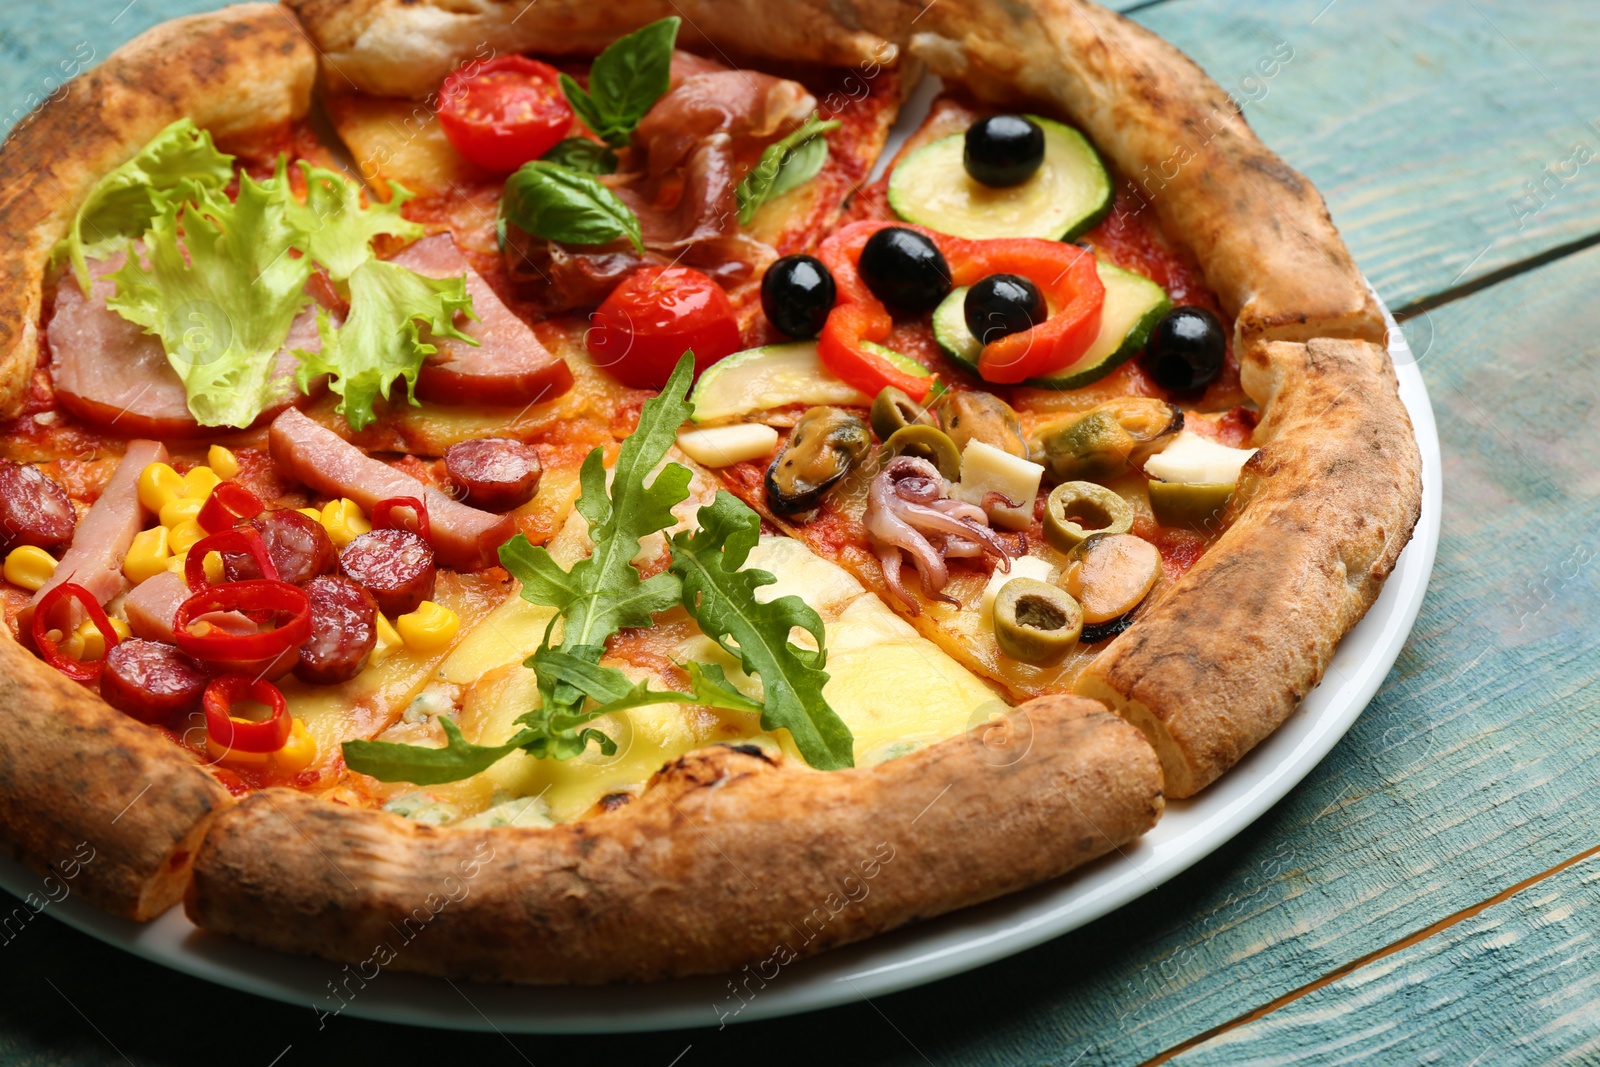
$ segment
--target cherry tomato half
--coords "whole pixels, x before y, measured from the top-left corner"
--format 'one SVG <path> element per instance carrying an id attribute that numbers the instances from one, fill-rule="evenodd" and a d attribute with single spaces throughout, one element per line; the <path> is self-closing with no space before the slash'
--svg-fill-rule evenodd
<path id="1" fill-rule="evenodd" d="M 507 173 L 541 156 L 568 134 L 574 115 L 559 86 L 557 69 L 524 56 L 506 55 L 485 62 L 469 61 L 450 74 L 441 86 L 439 118 L 446 135 L 458 152 L 476 165 Z"/>
<path id="2" fill-rule="evenodd" d="M 712 364 L 743 347 L 731 302 L 720 286 L 707 275 L 687 267 L 644 267 L 623 279 L 594 313 L 586 344 L 595 361 L 626 386 L 661 389 L 686 349 L 694 351 L 696 376 Z"/>

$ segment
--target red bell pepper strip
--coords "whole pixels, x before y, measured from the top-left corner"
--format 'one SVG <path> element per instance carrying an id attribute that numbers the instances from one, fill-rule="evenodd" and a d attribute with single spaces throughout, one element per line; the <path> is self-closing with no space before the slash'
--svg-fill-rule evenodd
<path id="1" fill-rule="evenodd" d="M 202 588 L 178 607 L 173 624 L 175 643 L 185 652 L 203 661 L 240 663 L 270 660 L 304 643 L 311 635 L 311 611 L 307 595 L 298 587 L 281 581 L 249 580 Z M 255 612 L 268 612 L 278 616 L 287 615 L 276 628 L 251 634 L 229 633 L 213 626 L 199 632 L 190 629 L 191 624 L 202 615 L 223 611 L 240 611 L 255 618 Z"/>
<path id="2" fill-rule="evenodd" d="M 918 402 L 924 399 L 936 379 L 912 375 L 878 354 L 864 348 L 862 341 L 881 343 L 888 338 L 894 324 L 891 315 L 860 278 L 857 267 L 863 246 L 873 233 L 892 224 L 874 221 L 861 221 L 847 225 L 826 239 L 819 248 L 819 255 L 834 277 L 839 301 L 829 315 L 818 340 L 818 356 L 828 370 L 869 397 L 874 397 L 885 387 L 894 386 Z M 917 227 L 910 227 L 938 240 L 936 236 Z"/>
<path id="3" fill-rule="evenodd" d="M 31 636 L 43 659 L 69 678 L 79 682 L 97 681 L 103 670 L 103 659 L 87 662 L 75 660 L 61 653 L 58 643 L 50 636 L 51 629 L 47 622 L 56 606 L 67 598 L 78 599 L 92 623 L 102 635 L 107 652 L 118 643 L 119 638 L 104 610 L 92 593 L 82 586 L 74 583 L 62 583 L 51 588 L 40 600 L 31 621 Z"/>
<path id="4" fill-rule="evenodd" d="M 250 753 L 269 753 L 281 750 L 290 738 L 292 723 L 282 692 L 272 683 L 240 674 L 230 674 L 216 678 L 207 685 L 202 701 L 208 737 L 219 748 Z M 258 721 L 237 718 L 229 714 L 233 705 L 245 699 L 253 700 L 268 705 L 272 712 L 266 720 Z"/>
<path id="5" fill-rule="evenodd" d="M 1027 238 L 962 242 L 967 248 L 946 255 L 953 263 L 962 260 L 962 276 L 976 272 L 980 278 L 1003 272 L 1025 277 L 1039 288 L 1051 310 L 1047 319 L 1031 328 L 990 341 L 979 354 L 978 373 L 986 381 L 1008 385 L 1064 369 L 1086 353 L 1099 335 L 1105 293 L 1092 252 L 1063 242 Z"/>
<path id="6" fill-rule="evenodd" d="M 197 524 L 208 533 L 215 533 L 235 526 L 240 522 L 258 516 L 264 509 L 264 504 L 254 493 L 236 481 L 223 481 L 215 487 L 197 515 Z"/>
<path id="7" fill-rule="evenodd" d="M 393 514 L 396 508 L 408 508 L 415 514 L 415 529 L 411 531 L 417 533 L 425 540 L 432 542 L 430 520 L 425 502 L 415 497 L 394 497 L 378 501 L 371 509 L 371 521 L 374 529 L 405 528 L 396 523 Z"/>
<path id="8" fill-rule="evenodd" d="M 185 580 L 191 590 L 200 590 L 211 585 L 205 573 L 204 559 L 211 552 L 245 552 L 255 560 L 263 580 L 277 582 L 280 576 L 258 530 L 247 527 L 230 527 L 203 538 L 191 547 L 185 559 Z"/>

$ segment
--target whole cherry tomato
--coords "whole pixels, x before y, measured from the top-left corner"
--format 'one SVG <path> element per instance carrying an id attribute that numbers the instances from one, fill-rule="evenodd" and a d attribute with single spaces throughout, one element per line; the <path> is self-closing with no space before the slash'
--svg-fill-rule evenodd
<path id="1" fill-rule="evenodd" d="M 469 61 L 450 74 L 441 85 L 439 119 L 448 139 L 460 154 L 485 169 L 507 172 L 541 156 L 568 134 L 574 115 L 559 86 L 557 69 L 520 55 L 505 55 L 485 62 Z"/>
<path id="2" fill-rule="evenodd" d="M 723 289 L 707 275 L 687 267 L 645 267 L 624 278 L 594 313 L 586 344 L 595 362 L 624 384 L 638 388 L 662 388 L 685 350 L 694 351 L 696 376 L 712 364 L 743 347 L 733 308 Z"/>

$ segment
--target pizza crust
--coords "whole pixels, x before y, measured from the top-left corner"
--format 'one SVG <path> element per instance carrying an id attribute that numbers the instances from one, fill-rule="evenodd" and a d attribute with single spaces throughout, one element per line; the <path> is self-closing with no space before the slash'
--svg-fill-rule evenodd
<path id="1" fill-rule="evenodd" d="M 1421 492 L 1420 455 L 1386 350 L 1361 341 L 1313 340 L 1306 344 L 1278 342 L 1252 347 L 1241 362 L 1242 385 L 1264 412 L 1253 439 L 1260 451 L 1247 463 L 1230 507 L 1238 516 L 1207 553 L 1137 623 L 1107 646 L 1079 679 L 1076 691 L 1112 706 L 1145 732 L 1161 757 L 1169 796 L 1187 798 L 1214 780 L 1281 724 L 1323 676 L 1338 642 L 1372 605 L 1419 519 Z"/>
<path id="2" fill-rule="evenodd" d="M 23 404 L 42 345 L 39 334 L 43 289 L 52 247 L 65 235 L 75 210 L 97 180 L 131 157 L 168 124 L 188 115 L 223 144 L 285 132 L 290 121 L 307 114 L 317 55 L 291 15 L 276 4 L 239 5 L 160 24 L 119 48 L 100 65 L 67 83 L 67 91 L 49 101 L 11 133 L 0 152 L 10 179 L 0 191 L 0 418 L 14 418 Z"/>
<path id="3" fill-rule="evenodd" d="M 386 813 L 339 807 L 295 792 L 275 789 L 246 799 L 217 819 L 200 851 L 185 907 L 198 926 L 276 949 L 451 977 L 537 983 L 644 981 L 783 963 L 1051 879 L 1124 845 L 1153 826 L 1163 807 L 1160 765 L 1139 733 L 1092 701 L 1057 695 L 1021 705 L 1007 720 L 871 768 L 820 772 L 747 746 L 700 749 L 662 768 L 640 799 L 610 814 L 551 828 L 451 829 L 420 825 Z"/>

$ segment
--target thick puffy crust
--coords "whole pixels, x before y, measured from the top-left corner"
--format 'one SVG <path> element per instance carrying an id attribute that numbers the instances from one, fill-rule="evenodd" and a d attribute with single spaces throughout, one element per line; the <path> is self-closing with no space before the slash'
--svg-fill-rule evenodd
<path id="1" fill-rule="evenodd" d="M 512 52 L 595 55 L 624 33 L 671 14 L 683 18 L 679 41 L 685 45 L 753 57 L 847 66 L 885 64 L 894 61 L 898 51 L 881 37 L 851 25 L 849 6 L 818 0 L 794 0 L 777 6 L 766 0 L 556 0 L 302 0 L 287 0 L 325 56 L 325 76 L 334 91 L 354 89 L 379 95 L 422 97 L 438 88 L 445 75 L 465 60 Z"/>
<path id="2" fill-rule="evenodd" d="M 1242 384 L 1264 412 L 1253 442 L 1261 449 L 1247 464 L 1232 507 L 1239 514 L 1210 551 L 1155 605 L 1101 653 L 1080 678 L 1076 689 L 1113 707 L 1145 732 L 1161 757 L 1169 796 L 1188 797 L 1213 781 L 1279 725 L 1322 677 L 1339 640 L 1368 610 L 1412 533 L 1421 509 L 1420 453 L 1385 349 L 1364 342 L 1315 339 L 1307 344 L 1274 342 L 1250 349 L 1242 363 Z"/>
<path id="3" fill-rule="evenodd" d="M 861 66 L 868 74 L 904 44 L 934 72 L 991 102 L 1063 114 L 1082 127 L 1177 238 L 1195 254 L 1211 287 L 1236 321 L 1236 351 L 1259 341 L 1337 337 L 1383 342 L 1387 327 L 1315 187 L 1262 144 L 1225 91 L 1181 51 L 1125 18 L 1084 0 L 940 0 L 931 4 L 890 0 L 795 0 L 779 5 L 751 0 L 630 0 L 616 5 L 572 0 L 419 0 L 288 0 L 327 57 L 327 74 L 334 85 L 387 95 L 425 97 L 457 63 L 492 50 L 595 53 L 625 30 L 673 13 L 684 16 L 683 40 L 747 55 Z"/>
<path id="4" fill-rule="evenodd" d="M 71 892 L 118 916 L 146 920 L 170 908 L 183 894 L 193 856 L 212 817 L 231 802 L 230 793 L 164 735 L 111 709 L 91 691 L 71 682 L 9 637 L 0 637 L 0 817 L 0 842 L 33 869 L 67 879 Z"/>
<path id="5" fill-rule="evenodd" d="M 243 801 L 217 820 L 200 851 L 186 905 L 196 924 L 269 947 L 452 977 L 539 983 L 646 981 L 792 960 L 1007 893 L 1069 871 L 1134 839 L 1154 825 L 1163 807 L 1160 766 L 1140 734 L 1091 700 L 1061 696 L 1037 699 L 984 729 L 872 768 L 822 773 L 748 747 L 700 749 L 661 769 L 641 798 L 611 814 L 553 828 L 450 829 L 420 825 L 385 813 L 341 807 L 289 791 L 270 791 Z"/>
<path id="6" fill-rule="evenodd" d="M 115 51 L 104 63 L 69 82 L 66 90 L 18 126 L 0 149 L 0 167 L 10 178 L 0 190 L 0 417 L 15 417 L 23 401 L 37 360 L 43 283 L 52 246 L 63 236 L 79 204 L 97 179 L 131 157 L 162 128 L 187 115 L 225 145 L 277 132 L 307 112 L 316 69 L 316 54 L 289 12 L 276 4 L 246 4 L 162 23 Z"/>

